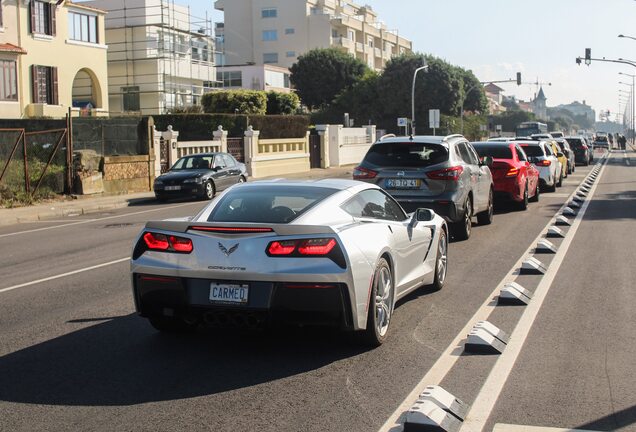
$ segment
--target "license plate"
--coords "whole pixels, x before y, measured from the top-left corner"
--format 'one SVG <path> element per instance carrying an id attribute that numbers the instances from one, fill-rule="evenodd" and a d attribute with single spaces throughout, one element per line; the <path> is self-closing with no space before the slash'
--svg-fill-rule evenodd
<path id="1" fill-rule="evenodd" d="M 227 284 L 211 283 L 210 288 L 209 300 L 212 302 L 235 303 L 242 304 L 246 304 L 248 301 L 249 285 L 245 284 Z"/>
<path id="2" fill-rule="evenodd" d="M 168 191 L 174 191 L 181 190 L 181 186 L 165 186 L 165 190 Z"/>
<path id="3" fill-rule="evenodd" d="M 386 179 L 386 188 L 400 188 L 404 189 L 413 188 L 419 188 L 421 184 L 421 179 Z"/>

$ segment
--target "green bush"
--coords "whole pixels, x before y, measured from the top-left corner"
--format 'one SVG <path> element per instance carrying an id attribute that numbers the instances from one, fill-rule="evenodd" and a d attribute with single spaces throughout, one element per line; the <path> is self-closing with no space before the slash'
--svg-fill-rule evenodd
<path id="1" fill-rule="evenodd" d="M 300 105 L 300 100 L 296 93 L 284 93 L 273 91 L 269 91 L 267 94 L 267 115 L 290 115 L 296 113 Z"/>
<path id="2" fill-rule="evenodd" d="M 205 113 L 225 113 L 229 114 L 236 113 L 252 115 L 265 115 L 267 108 L 267 97 L 265 93 L 261 91 L 241 90 L 227 90 L 223 91 L 215 91 L 204 94 L 202 98 L 202 105 Z"/>
<path id="3" fill-rule="evenodd" d="M 304 137 L 309 128 L 309 117 L 297 115 L 270 115 L 266 116 L 249 116 L 249 124 L 253 126 L 254 130 L 260 130 L 260 138 L 265 139 L 290 138 L 295 138 Z"/>

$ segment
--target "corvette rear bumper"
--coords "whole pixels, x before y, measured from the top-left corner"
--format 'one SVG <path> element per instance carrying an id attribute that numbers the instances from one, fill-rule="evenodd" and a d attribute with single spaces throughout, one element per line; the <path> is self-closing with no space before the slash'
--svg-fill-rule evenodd
<path id="1" fill-rule="evenodd" d="M 256 325 L 265 325 L 277 322 L 328 325 L 347 328 L 354 327 L 348 288 L 342 283 L 327 284 L 323 282 L 319 284 L 270 282 L 240 282 L 250 287 L 247 303 L 237 304 L 210 301 L 211 283 L 219 282 L 203 279 L 169 277 L 144 274 L 133 274 L 133 287 L 136 307 L 139 314 L 144 317 L 177 316 L 212 326 L 241 326 L 245 324 L 249 327 Z"/>

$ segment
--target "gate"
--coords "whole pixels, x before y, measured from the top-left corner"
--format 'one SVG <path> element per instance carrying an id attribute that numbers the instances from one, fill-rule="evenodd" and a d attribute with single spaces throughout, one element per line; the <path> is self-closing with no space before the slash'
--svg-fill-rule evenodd
<path id="1" fill-rule="evenodd" d="M 245 161 L 244 154 L 244 138 L 227 138 L 227 151 L 238 161 L 242 163 L 246 162 Z"/>
<path id="2" fill-rule="evenodd" d="M 71 163 L 70 158 L 71 151 L 67 128 L 28 132 L 22 128 L 0 129 L 0 188 L 2 192 L 3 198 L 16 197 L 22 194 L 26 197 L 33 198 L 39 190 L 44 197 L 50 194 L 60 194 L 71 189 L 70 170 Z"/>
<path id="3" fill-rule="evenodd" d="M 321 168 L 321 137 L 318 135 L 310 135 L 309 140 L 310 167 L 311 168 Z"/>
<path id="4" fill-rule="evenodd" d="M 167 172 L 171 168 L 170 153 L 170 142 L 162 137 L 160 137 L 159 141 L 160 169 L 160 173 L 163 174 Z"/>

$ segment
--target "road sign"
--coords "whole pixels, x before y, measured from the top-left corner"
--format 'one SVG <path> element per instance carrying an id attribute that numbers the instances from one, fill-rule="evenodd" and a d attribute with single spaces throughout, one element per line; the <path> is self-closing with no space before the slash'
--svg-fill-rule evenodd
<path id="1" fill-rule="evenodd" d="M 397 126 L 400 127 L 406 127 L 408 124 L 408 119 L 406 118 L 398 118 L 397 121 Z"/>
<path id="2" fill-rule="evenodd" d="M 439 128 L 440 126 L 440 110 L 438 109 L 433 109 L 429 110 L 429 127 L 433 129 Z"/>

